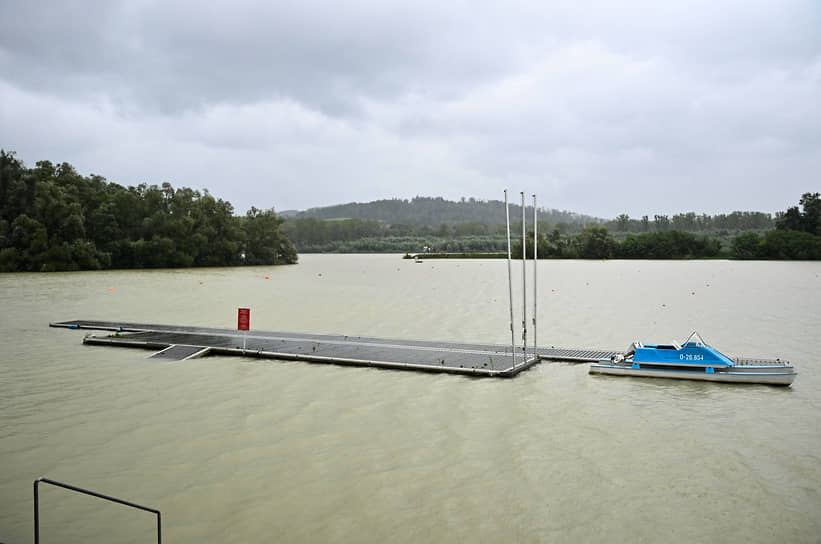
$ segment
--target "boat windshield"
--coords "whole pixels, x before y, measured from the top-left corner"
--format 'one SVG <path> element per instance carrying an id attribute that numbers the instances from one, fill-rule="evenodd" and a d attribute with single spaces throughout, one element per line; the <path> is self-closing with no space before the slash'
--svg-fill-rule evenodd
<path id="1" fill-rule="evenodd" d="M 703 340 L 699 333 L 694 331 L 683 343 L 683 346 L 692 347 L 706 347 L 707 343 Z"/>

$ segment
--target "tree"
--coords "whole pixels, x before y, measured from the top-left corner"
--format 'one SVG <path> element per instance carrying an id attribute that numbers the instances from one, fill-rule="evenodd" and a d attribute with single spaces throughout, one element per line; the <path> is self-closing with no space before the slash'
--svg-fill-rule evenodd
<path id="1" fill-rule="evenodd" d="M 797 206 L 794 206 L 787 209 L 787 211 L 777 215 L 776 228 L 780 230 L 785 230 L 802 231 L 803 223 L 801 213 Z"/>
<path id="2" fill-rule="evenodd" d="M 664 231 L 669 230 L 670 226 L 670 221 L 667 215 L 655 215 L 654 219 L 655 221 L 655 226 L 657 231 Z"/>
<path id="3" fill-rule="evenodd" d="M 252 207 L 243 219 L 242 226 L 245 234 L 244 253 L 244 262 L 250 265 L 273 264 L 294 264 L 297 259 L 296 251 L 290 241 L 281 234 L 279 230 L 282 220 L 276 217 L 273 209 L 263 211 Z"/>
<path id="4" fill-rule="evenodd" d="M 622 212 L 616 219 L 617 231 L 624 232 L 628 231 L 630 224 L 630 218 L 628 214 Z"/>
<path id="5" fill-rule="evenodd" d="M 821 235 L 821 193 L 815 193 L 805 193 L 800 200 L 800 204 L 803 208 L 802 217 L 802 231 L 817 235 Z"/>
<path id="6" fill-rule="evenodd" d="M 685 214 L 677 214 L 672 217 L 672 224 L 673 228 L 680 231 L 691 232 L 696 230 L 696 216 L 694 212 L 689 212 Z"/>
<path id="7" fill-rule="evenodd" d="M 821 193 L 808 193 L 803 194 L 799 202 L 801 209 L 797 206 L 791 207 L 785 212 L 777 215 L 776 224 L 776 228 L 780 230 L 789 230 L 805 232 L 815 235 L 821 235 Z"/>
<path id="8" fill-rule="evenodd" d="M 612 258 L 615 254 L 619 245 L 605 227 L 594 225 L 589 225 L 583 229 L 577 238 L 577 244 L 579 257 L 584 258 Z"/>
<path id="9" fill-rule="evenodd" d="M 766 259 L 789 260 L 816 260 L 821 259 L 821 237 L 805 232 L 790 230 L 773 230 L 766 234 L 760 244 L 759 255 Z"/>
<path id="10" fill-rule="evenodd" d="M 746 232 L 734 237 L 731 243 L 731 256 L 736 259 L 754 259 L 759 257 L 761 238 L 756 232 Z"/>

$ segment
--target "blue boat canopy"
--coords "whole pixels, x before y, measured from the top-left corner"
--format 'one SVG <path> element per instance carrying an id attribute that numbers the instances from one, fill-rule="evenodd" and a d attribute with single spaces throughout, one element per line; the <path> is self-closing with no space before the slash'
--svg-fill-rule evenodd
<path id="1" fill-rule="evenodd" d="M 645 345 L 635 344 L 635 352 L 632 359 L 636 362 L 707 366 L 733 366 L 733 362 L 730 358 L 708 345 L 697 332 L 693 332 L 682 345 L 672 344 Z"/>

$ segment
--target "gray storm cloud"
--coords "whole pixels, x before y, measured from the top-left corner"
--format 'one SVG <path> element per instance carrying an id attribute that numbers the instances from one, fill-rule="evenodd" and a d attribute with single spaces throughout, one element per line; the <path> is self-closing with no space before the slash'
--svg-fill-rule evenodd
<path id="1" fill-rule="evenodd" d="M 499 198 L 503 187 L 539 193 L 543 205 L 604 217 L 683 212 L 776 211 L 795 204 L 803 191 L 818 190 L 821 148 L 821 5 L 813 1 L 778 2 L 515 2 L 511 3 L 275 2 L 4 2 L 0 7 L 0 147 L 13 150 L 29 164 L 42 159 L 72 162 L 82 173 L 97 173 L 124 185 L 170 181 L 178 186 L 207 188 L 242 211 L 251 206 L 287 209 L 414 195 Z"/>

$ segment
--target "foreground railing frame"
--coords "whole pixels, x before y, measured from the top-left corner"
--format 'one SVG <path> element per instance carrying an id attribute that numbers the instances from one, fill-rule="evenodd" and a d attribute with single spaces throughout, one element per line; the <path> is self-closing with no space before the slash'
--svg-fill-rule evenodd
<path id="1" fill-rule="evenodd" d="M 41 482 L 91 496 L 120 504 L 155 514 L 157 519 L 157 543 L 161 544 L 161 512 L 155 509 L 92 491 L 68 484 L 42 477 L 37 479 L 33 482 L 34 504 L 34 540 L 35 544 L 39 544 L 39 504 L 38 487 Z"/>

